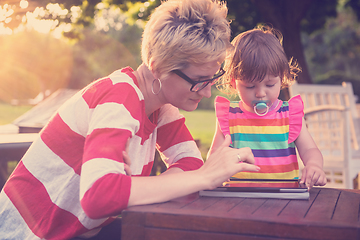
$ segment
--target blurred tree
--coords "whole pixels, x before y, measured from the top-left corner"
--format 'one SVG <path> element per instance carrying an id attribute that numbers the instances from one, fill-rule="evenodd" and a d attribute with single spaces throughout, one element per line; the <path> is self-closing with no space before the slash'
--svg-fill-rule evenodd
<path id="1" fill-rule="evenodd" d="M 303 71 L 299 74 L 298 81 L 301 83 L 312 83 L 311 77 L 308 71 L 301 41 L 301 31 L 312 32 L 323 27 L 327 17 L 336 16 L 336 11 L 337 1 L 331 0 L 300 0 L 244 0 L 240 1 L 234 0 L 227 0 L 229 9 L 229 17 L 234 20 L 231 25 L 233 34 L 233 37 L 242 32 L 253 28 L 259 23 L 264 23 L 272 26 L 282 32 L 284 39 L 283 45 L 286 53 L 289 59 L 292 57 L 298 62 Z"/>
<path id="2" fill-rule="evenodd" d="M 140 54 L 141 37 L 142 33 L 142 27 L 137 24 L 128 21 L 129 17 L 116 6 L 103 6 L 97 11 L 93 22 L 87 27 L 78 29 L 78 33 L 79 39 L 73 47 L 74 65 L 70 81 L 68 87 L 73 88 L 82 88 L 90 82 L 101 77 L 106 76 L 115 70 L 128 66 L 134 69 L 141 63 Z"/>
<path id="3" fill-rule="evenodd" d="M 339 6 L 337 17 L 329 19 L 325 25 L 325 27 L 309 35 L 304 35 L 304 43 L 305 53 L 311 74 L 315 83 L 336 84 L 340 84 L 344 81 L 352 83 L 355 95 L 360 96 L 360 71 L 359 67 L 360 57 L 360 24 L 357 20 L 356 12 L 352 8 L 348 8 L 349 4 L 344 6 Z"/>
<path id="4" fill-rule="evenodd" d="M 74 88 L 78 89 L 83 87 L 93 80 L 106 76 L 115 70 L 127 66 L 135 68 L 141 63 L 140 56 L 140 47 L 142 28 L 137 21 L 128 25 L 128 17 L 116 6 L 103 6 L 97 10 L 92 22 L 87 27 L 75 25 L 77 36 L 75 40 L 64 39 L 60 40 L 55 38 L 50 34 L 45 35 L 32 30 L 22 30 L 10 35 L 0 35 L 0 56 L 6 56 L 6 60 L 0 67 L 0 99 L 9 103 L 12 99 L 26 100 L 35 97 L 40 91 L 44 96 L 47 90 L 51 93 L 61 87 Z M 130 12 L 133 7 L 139 9 L 143 4 L 134 4 L 129 7 Z"/>
<path id="5" fill-rule="evenodd" d="M 357 15 L 357 19 L 360 20 L 360 0 L 343 0 L 341 1 L 345 2 L 345 7 L 351 7 L 356 15 Z"/>
<path id="6" fill-rule="evenodd" d="M 94 17 L 98 11 L 102 10 L 98 8 L 108 8 L 115 5 L 128 15 L 128 20 L 146 19 L 154 8 L 160 4 L 160 0 L 0 0 L 0 26 L 7 27 L 14 29 L 28 21 L 27 12 L 38 12 L 40 8 L 46 11 L 45 13 L 41 13 L 38 17 L 42 19 L 47 19 L 56 20 L 57 25 L 69 23 L 75 26 L 82 27 L 90 26 L 94 21 Z M 65 33 L 68 38 L 78 38 L 78 29 L 76 27 L 70 31 Z M 56 7 L 52 5 L 58 5 L 64 10 L 60 13 Z"/>
<path id="7" fill-rule="evenodd" d="M 254 28 L 259 23 L 269 24 L 281 31 L 284 37 L 284 49 L 289 58 L 294 57 L 298 62 L 302 69 L 298 81 L 302 83 L 311 83 L 312 81 L 303 52 L 303 47 L 301 41 L 301 32 L 304 31 L 310 33 L 322 28 L 327 18 L 336 16 L 336 7 L 339 1 L 345 3 L 355 9 L 360 9 L 360 0 L 300 0 L 227 0 L 227 4 L 229 9 L 229 18 L 233 19 L 231 25 L 234 36 L 243 31 Z M 39 6 L 46 7 L 48 3 L 58 3 L 62 8 L 66 9 L 65 13 L 60 15 L 51 11 L 51 8 L 47 8 L 47 14 L 40 17 L 50 19 L 58 19 L 58 24 L 65 23 L 71 23 L 78 26 L 87 26 L 94 22 L 94 14 L 100 10 L 99 6 L 106 7 L 113 6 L 117 6 L 121 8 L 123 12 L 127 12 L 129 21 L 139 19 L 146 20 L 153 9 L 160 4 L 160 0 L 55 0 L 29 0 L 29 9 Z M 28 0 L 0 0 L 1 4 L 8 3 L 7 9 L 11 9 L 22 16 L 25 12 L 14 5 Z M 76 28 L 71 29 L 73 30 L 66 33 L 67 37 L 79 38 L 79 32 Z M 9 18 L 0 18 L 4 24 L 12 24 Z M 16 19 L 23 21 L 25 20 L 17 15 Z"/>
<path id="8" fill-rule="evenodd" d="M 41 93 L 45 96 L 47 91 L 52 92 L 67 85 L 71 73 L 72 63 L 72 55 L 70 46 L 63 41 L 54 38 L 48 34 L 44 34 L 33 31 L 23 31 L 18 33 L 7 36 L 0 36 L 0 54 L 5 60 L 0 66 L 0 98 L 2 101 L 9 102 L 13 99 L 18 99 L 22 100 L 32 98 Z"/>
<path id="9" fill-rule="evenodd" d="M 82 33 L 83 37 L 74 45 L 73 50 L 74 62 L 72 74 L 69 83 L 67 87 L 76 89 L 80 89 L 92 81 L 108 75 L 112 72 L 123 67 L 130 66 L 135 69 L 138 65 L 138 64 L 133 54 L 129 50 L 129 49 L 120 42 L 107 34 L 100 33 L 89 27 L 83 30 Z M 140 39 L 141 34 L 138 38 Z"/>

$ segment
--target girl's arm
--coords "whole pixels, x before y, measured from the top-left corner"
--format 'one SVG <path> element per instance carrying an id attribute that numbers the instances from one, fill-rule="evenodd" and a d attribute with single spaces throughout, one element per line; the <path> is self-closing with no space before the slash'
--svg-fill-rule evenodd
<path id="1" fill-rule="evenodd" d="M 299 153 L 299 155 L 303 162 L 305 167 L 302 172 L 302 176 L 300 182 L 306 184 L 310 189 L 314 185 L 318 185 L 322 186 L 326 184 L 326 176 L 323 170 L 323 157 L 321 153 L 306 127 L 305 121 L 303 118 L 302 123 L 302 127 L 298 137 L 295 141 L 295 144 Z"/>
<path id="2" fill-rule="evenodd" d="M 217 148 L 221 145 L 225 138 L 220 128 L 220 125 L 217 119 L 216 122 L 216 127 L 214 136 L 212 142 L 211 146 L 207 154 L 207 158 L 209 158 L 210 155 L 215 152 Z"/>
<path id="3" fill-rule="evenodd" d="M 254 165 L 254 158 L 250 148 L 235 149 L 228 147 L 231 141 L 228 135 L 218 148 L 206 161 L 203 166 L 196 170 L 185 172 L 178 168 L 169 169 L 167 172 L 158 176 L 142 177 L 132 177 L 130 194 L 128 206 L 156 203 L 166 201 L 202 190 L 207 189 L 213 189 L 219 186 L 231 176 L 240 171 L 259 171 L 258 167 Z M 241 159 L 243 162 L 239 163 L 238 154 L 240 155 Z"/>

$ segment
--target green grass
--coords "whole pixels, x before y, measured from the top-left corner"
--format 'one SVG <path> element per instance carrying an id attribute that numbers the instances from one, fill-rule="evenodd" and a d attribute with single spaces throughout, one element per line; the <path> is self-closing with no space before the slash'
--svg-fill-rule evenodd
<path id="1" fill-rule="evenodd" d="M 200 149 L 202 153 L 203 158 L 205 159 L 208 150 L 211 144 L 215 129 L 216 122 L 215 113 L 213 110 L 196 110 L 192 112 L 180 111 L 185 117 L 186 121 L 185 122 L 192 135 L 194 139 L 199 139 L 201 143 Z"/>
<path id="2" fill-rule="evenodd" d="M 0 125 L 10 124 L 10 123 L 23 114 L 32 108 L 34 106 L 15 106 L 8 104 L 4 103 L 0 103 Z M 8 171 L 6 171 L 10 174 L 13 171 L 16 166 L 18 162 L 16 161 L 9 161 L 8 164 Z"/>
<path id="3" fill-rule="evenodd" d="M 1 103 L 0 104 L 0 125 L 8 124 L 10 123 L 18 117 L 20 116 L 32 108 L 34 106 L 14 106 L 9 104 Z"/>

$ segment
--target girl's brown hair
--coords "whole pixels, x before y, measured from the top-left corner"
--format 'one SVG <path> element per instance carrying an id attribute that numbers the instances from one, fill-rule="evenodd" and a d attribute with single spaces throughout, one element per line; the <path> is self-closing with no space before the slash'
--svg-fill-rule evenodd
<path id="1" fill-rule="evenodd" d="M 244 32 L 233 39 L 232 44 L 234 46 L 234 50 L 228 52 L 226 57 L 224 69 L 226 73 L 218 85 L 219 89 L 227 93 L 235 93 L 235 80 L 239 80 L 247 82 L 262 81 L 267 74 L 280 77 L 282 82 L 281 87 L 284 88 L 290 86 L 293 81 L 295 81 L 297 74 L 300 70 L 296 62 L 292 59 L 288 60 L 282 45 L 282 34 L 278 31 L 268 26 L 260 26 L 254 29 Z"/>

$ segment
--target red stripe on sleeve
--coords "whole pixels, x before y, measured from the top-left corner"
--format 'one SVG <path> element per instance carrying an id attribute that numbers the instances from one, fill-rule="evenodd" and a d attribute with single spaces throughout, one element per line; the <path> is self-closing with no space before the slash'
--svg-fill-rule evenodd
<path id="1" fill-rule="evenodd" d="M 18 210 L 22 217 L 34 234 L 41 238 L 50 239 L 67 239 L 70 237 L 76 236 L 87 231 L 74 215 L 67 211 L 60 208 L 52 202 L 43 184 L 39 181 L 28 171 L 24 165 L 20 162 L 15 172 L 4 187 L 4 191 L 11 200 L 13 204 Z"/>
<path id="2" fill-rule="evenodd" d="M 62 120 L 58 113 L 54 117 L 43 130 L 41 133 L 41 138 L 46 145 L 67 164 L 74 169 L 75 172 L 80 175 L 81 169 L 81 165 L 83 153 L 85 138 L 71 130 L 67 124 Z"/>
<path id="3" fill-rule="evenodd" d="M 128 204 L 128 200 L 130 195 L 131 177 L 126 175 L 118 174 L 107 174 L 95 182 L 91 188 L 87 191 L 81 201 L 81 205 L 85 212 L 90 218 L 95 219 L 106 217 L 114 216 L 120 214 L 122 210 L 126 208 Z"/>
<path id="4" fill-rule="evenodd" d="M 125 145 L 127 141 L 131 135 L 130 131 L 122 129 L 104 128 L 102 129 L 95 129 L 86 139 L 84 151 L 83 161 L 85 162 L 91 159 L 96 158 L 105 158 L 115 160 L 123 163 L 123 157 L 122 153 L 125 149 Z"/>
<path id="5" fill-rule="evenodd" d="M 184 171 L 189 171 L 198 169 L 203 165 L 203 161 L 197 158 L 188 157 L 186 158 L 180 159 L 180 160 L 170 166 L 169 169 L 175 167 L 182 169 Z"/>
<path id="6" fill-rule="evenodd" d="M 158 129 L 158 135 L 157 143 L 161 152 L 165 151 L 166 149 L 179 143 L 188 141 L 193 140 L 192 136 L 187 128 L 184 123 L 186 119 L 182 118 L 172 122 L 164 125 L 159 128 Z"/>

